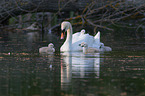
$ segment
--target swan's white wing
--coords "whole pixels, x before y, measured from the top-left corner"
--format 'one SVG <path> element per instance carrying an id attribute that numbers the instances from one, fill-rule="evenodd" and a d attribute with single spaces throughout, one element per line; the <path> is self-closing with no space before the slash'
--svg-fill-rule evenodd
<path id="1" fill-rule="evenodd" d="M 72 40 L 77 41 L 77 39 L 80 35 L 80 32 L 76 32 L 78 33 L 74 33 L 72 36 Z"/>
<path id="2" fill-rule="evenodd" d="M 83 38 L 81 36 L 85 35 L 85 30 L 83 29 L 82 28 L 81 32 L 77 32 L 72 35 L 72 38 L 74 42 L 77 42 L 78 40 L 78 38 Z"/>
<path id="3" fill-rule="evenodd" d="M 79 36 L 80 34 L 80 32 L 77 32 L 73 34 L 73 37 Z"/>

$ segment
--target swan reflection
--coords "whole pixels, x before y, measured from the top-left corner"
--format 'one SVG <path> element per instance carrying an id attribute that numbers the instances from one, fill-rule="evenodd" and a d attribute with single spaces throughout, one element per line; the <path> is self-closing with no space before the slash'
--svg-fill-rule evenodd
<path id="1" fill-rule="evenodd" d="M 81 52 L 66 52 L 61 54 L 62 58 L 60 59 L 62 59 L 61 64 L 61 85 L 62 89 L 67 89 L 68 85 L 73 84 L 71 83 L 70 83 L 73 78 L 99 78 L 100 64 L 100 53 L 90 54 L 84 54 Z"/>

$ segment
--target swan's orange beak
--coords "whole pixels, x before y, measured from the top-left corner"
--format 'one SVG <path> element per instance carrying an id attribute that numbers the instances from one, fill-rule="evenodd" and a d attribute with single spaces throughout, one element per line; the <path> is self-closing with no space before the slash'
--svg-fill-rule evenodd
<path id="1" fill-rule="evenodd" d="M 64 33 L 62 31 L 61 35 L 61 39 L 64 39 Z"/>
<path id="2" fill-rule="evenodd" d="M 61 39 L 64 39 L 65 34 L 65 30 L 62 30 L 61 35 Z"/>

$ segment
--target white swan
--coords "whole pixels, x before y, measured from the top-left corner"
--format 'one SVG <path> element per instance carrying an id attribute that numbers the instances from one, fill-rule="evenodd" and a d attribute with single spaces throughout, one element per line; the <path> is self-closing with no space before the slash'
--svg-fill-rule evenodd
<path id="1" fill-rule="evenodd" d="M 67 31 L 67 36 L 66 40 L 62 46 L 61 45 L 60 51 L 82 51 L 82 48 L 78 45 L 82 42 L 86 42 L 88 45 L 88 47 L 94 47 L 94 45 L 97 49 L 98 48 L 101 46 L 96 43 L 93 42 L 95 42 L 94 37 L 88 34 L 84 34 L 79 36 L 77 35 L 72 35 L 73 33 L 72 28 L 72 24 L 71 26 L 70 22 L 65 21 L 63 22 L 62 22 L 61 26 L 61 30 L 66 31 Z"/>
<path id="2" fill-rule="evenodd" d="M 112 49 L 110 47 L 106 46 L 105 47 L 103 43 L 100 43 L 101 45 L 99 49 L 90 47 L 87 46 L 89 45 L 85 42 L 81 42 L 83 43 L 79 44 L 79 46 L 83 47 L 83 53 L 93 53 L 103 51 L 103 52 L 106 51 L 112 51 Z"/>
<path id="3" fill-rule="evenodd" d="M 49 47 L 43 47 L 39 48 L 39 53 L 51 53 L 55 52 L 54 46 L 51 42 L 48 46 Z"/>

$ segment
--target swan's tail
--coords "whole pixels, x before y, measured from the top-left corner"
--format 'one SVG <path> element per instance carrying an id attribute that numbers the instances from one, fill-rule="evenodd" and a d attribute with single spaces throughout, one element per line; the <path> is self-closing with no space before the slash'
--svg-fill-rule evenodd
<path id="1" fill-rule="evenodd" d="M 100 41 L 100 31 L 98 31 L 98 32 L 94 37 L 94 39 L 99 39 Z"/>
<path id="2" fill-rule="evenodd" d="M 98 31 L 98 32 L 94 37 L 95 42 L 99 43 L 100 45 L 100 31 Z"/>
<path id="3" fill-rule="evenodd" d="M 100 48 L 100 31 L 98 31 L 98 32 L 94 37 L 94 47 L 99 48 Z"/>

